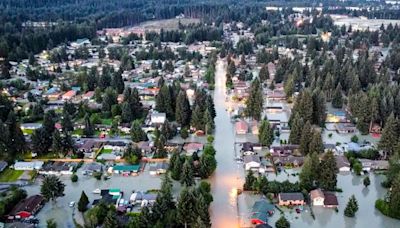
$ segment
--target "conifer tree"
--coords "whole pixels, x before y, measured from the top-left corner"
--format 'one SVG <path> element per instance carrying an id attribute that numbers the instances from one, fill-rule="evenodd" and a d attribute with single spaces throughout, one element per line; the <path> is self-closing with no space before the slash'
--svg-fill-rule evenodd
<path id="1" fill-rule="evenodd" d="M 258 139 L 259 137 L 259 142 L 264 146 L 265 146 L 269 147 L 272 143 L 274 139 L 273 130 L 270 125 L 269 121 L 265 119 L 266 120 L 262 120 L 261 123 L 259 130 Z"/>
<path id="2" fill-rule="evenodd" d="M 87 205 L 89 204 L 89 200 L 87 196 L 84 191 L 82 191 L 81 196 L 78 203 L 78 210 L 81 212 L 83 212 L 87 210 Z"/>

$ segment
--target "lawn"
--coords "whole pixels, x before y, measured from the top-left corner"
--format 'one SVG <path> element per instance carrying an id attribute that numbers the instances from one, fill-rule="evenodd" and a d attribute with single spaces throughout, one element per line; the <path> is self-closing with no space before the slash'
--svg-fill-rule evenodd
<path id="1" fill-rule="evenodd" d="M 32 134 L 34 130 L 32 129 L 23 129 L 22 132 L 23 130 L 23 134 L 30 135 Z"/>
<path id="2" fill-rule="evenodd" d="M 10 182 L 17 181 L 19 177 L 23 174 L 24 171 L 20 170 L 15 170 L 8 168 L 1 173 L 0 174 L 0 182 Z"/>
<path id="3" fill-rule="evenodd" d="M 74 129 L 72 133 L 73 135 L 77 135 L 82 136 L 83 134 L 83 129 L 79 128 L 78 129 Z"/>
<path id="4" fill-rule="evenodd" d="M 112 125 L 112 119 L 110 118 L 108 119 L 102 119 L 102 124 L 105 125 Z"/>
<path id="5" fill-rule="evenodd" d="M 110 149 L 105 149 L 103 148 L 101 152 L 102 153 L 106 153 L 104 154 L 110 153 L 114 150 Z"/>

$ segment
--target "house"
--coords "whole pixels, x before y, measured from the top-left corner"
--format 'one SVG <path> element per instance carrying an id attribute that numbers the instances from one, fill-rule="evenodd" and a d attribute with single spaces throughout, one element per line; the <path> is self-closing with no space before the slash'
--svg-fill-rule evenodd
<path id="1" fill-rule="evenodd" d="M 36 214 L 42 207 L 45 201 L 43 196 L 39 195 L 34 195 L 22 200 L 16 204 L 9 214 L 9 216 L 8 217 L 13 219 L 18 218 L 28 218 L 31 216 Z"/>
<path id="2" fill-rule="evenodd" d="M 290 156 L 292 155 L 285 157 L 276 157 L 274 158 L 274 162 L 276 165 L 283 166 L 288 166 L 299 167 L 303 165 L 304 161 L 305 158 L 302 156 Z"/>
<path id="3" fill-rule="evenodd" d="M 4 161 L 0 161 L 0 172 L 3 172 L 5 168 L 6 169 L 8 165 L 8 163 Z"/>
<path id="4" fill-rule="evenodd" d="M 255 155 L 248 155 L 243 157 L 245 168 L 246 171 L 256 169 L 258 170 L 259 169 L 261 164 L 260 157 Z"/>
<path id="5" fill-rule="evenodd" d="M 157 194 L 155 193 L 146 193 L 139 191 L 133 193 L 130 198 L 130 201 L 132 204 L 136 204 L 140 203 L 142 207 L 145 206 L 154 204 L 157 197 Z"/>
<path id="6" fill-rule="evenodd" d="M 14 165 L 14 170 L 30 170 L 28 171 L 35 170 L 40 170 L 42 167 L 44 163 L 43 161 L 39 161 L 27 162 L 21 161 L 23 162 L 16 162 Z"/>
<path id="7" fill-rule="evenodd" d="M 299 205 L 303 205 L 305 204 L 304 197 L 302 193 L 279 193 L 278 197 L 279 203 L 277 203 L 281 206 L 288 206 Z"/>
<path id="8" fill-rule="evenodd" d="M 242 144 L 242 148 L 241 150 L 244 155 L 254 155 L 255 153 L 254 154 L 253 144 L 249 142 L 246 142 Z"/>
<path id="9" fill-rule="evenodd" d="M 94 162 L 92 162 L 87 164 L 83 167 L 82 168 L 82 174 L 87 175 L 93 175 L 93 173 L 102 172 L 103 170 L 103 165 L 100 163 Z"/>
<path id="10" fill-rule="evenodd" d="M 151 124 L 156 125 L 160 125 L 164 124 L 164 123 L 166 120 L 166 113 L 161 113 L 153 112 L 151 115 Z"/>
<path id="11" fill-rule="evenodd" d="M 299 152 L 299 145 L 296 145 L 289 144 L 285 145 L 277 146 L 272 146 L 270 150 L 271 155 L 274 156 L 288 156 Z"/>
<path id="12" fill-rule="evenodd" d="M 169 165 L 168 163 L 164 162 L 158 162 L 160 163 L 153 164 L 150 166 L 149 171 L 150 175 L 157 175 L 166 173 L 168 169 Z"/>
<path id="13" fill-rule="evenodd" d="M 245 121 L 241 120 L 235 123 L 235 128 L 236 134 L 247 134 L 248 130 L 248 125 Z"/>
<path id="14" fill-rule="evenodd" d="M 338 155 L 340 156 L 335 156 L 336 161 L 336 165 L 340 173 L 341 172 L 350 172 L 350 163 L 346 157 L 342 155 Z"/>
<path id="15" fill-rule="evenodd" d="M 94 95 L 94 91 L 89 91 L 85 93 L 82 97 L 83 100 L 91 100 L 92 99 Z"/>
<path id="16" fill-rule="evenodd" d="M 201 143 L 196 142 L 193 142 L 189 143 L 185 143 L 183 147 L 183 150 L 187 153 L 185 154 L 191 156 L 194 152 L 198 152 L 203 150 L 204 145 Z"/>
<path id="17" fill-rule="evenodd" d="M 138 173 L 140 168 L 140 165 L 114 165 L 116 166 L 112 167 L 112 171 L 117 174 L 129 175 L 130 174 L 134 173 Z"/>
<path id="18" fill-rule="evenodd" d="M 81 145 L 78 147 L 78 151 L 84 154 L 84 157 L 89 158 L 94 158 L 94 151 L 96 144 L 97 143 L 93 140 L 89 139 L 90 140 L 85 140 L 85 142 Z"/>
<path id="19" fill-rule="evenodd" d="M 317 189 L 310 191 L 310 196 L 311 204 L 314 206 L 324 206 L 324 202 L 325 198 L 324 194 L 321 189 Z"/>
<path id="20" fill-rule="evenodd" d="M 324 192 L 324 198 L 325 196 L 324 203 L 324 207 L 333 208 L 334 208 L 338 207 L 339 203 L 338 204 L 338 200 L 335 194 L 330 192 Z"/>
<path id="21" fill-rule="evenodd" d="M 253 205 L 251 213 L 252 214 L 250 218 L 251 219 L 251 223 L 257 225 L 267 225 L 268 220 L 268 216 L 272 216 L 274 213 L 275 209 L 275 205 L 272 204 L 267 202 L 266 200 L 258 200 L 260 201 L 256 201 Z"/>
<path id="22" fill-rule="evenodd" d="M 57 162 L 48 162 L 45 164 L 43 166 L 39 171 L 39 174 L 46 175 L 72 175 L 74 170 L 75 164 L 69 163 L 61 162 L 55 161 Z"/>
<path id="23" fill-rule="evenodd" d="M 343 134 L 353 133 L 356 132 L 356 126 L 354 124 L 350 123 L 337 123 L 336 125 L 335 123 L 335 128 L 338 133 Z"/>
<path id="24" fill-rule="evenodd" d="M 93 201 L 92 205 L 96 205 L 97 204 L 101 201 L 106 203 L 107 204 L 112 204 L 118 207 L 117 202 L 119 202 L 123 195 L 123 192 L 118 189 L 102 189 L 100 193 L 101 197 L 101 199 L 97 199 Z"/>
<path id="25" fill-rule="evenodd" d="M 269 203 L 265 200 L 259 200 L 254 203 L 252 209 L 252 213 L 263 213 L 271 215 L 274 213 L 275 207 L 273 204 Z"/>
<path id="26" fill-rule="evenodd" d="M 76 94 L 76 91 L 74 90 L 69 90 L 69 91 L 62 95 L 62 100 L 64 101 L 68 101 L 72 99 Z"/>
<path id="27" fill-rule="evenodd" d="M 268 220 L 268 217 L 266 213 L 253 213 L 251 216 L 251 223 L 257 225 L 263 224 L 267 224 Z"/>

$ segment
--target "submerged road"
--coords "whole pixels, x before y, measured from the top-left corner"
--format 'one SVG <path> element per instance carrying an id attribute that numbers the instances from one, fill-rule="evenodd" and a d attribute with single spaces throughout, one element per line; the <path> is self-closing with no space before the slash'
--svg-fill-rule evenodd
<path id="1" fill-rule="evenodd" d="M 242 188 L 243 182 L 243 175 L 239 174 L 239 168 L 235 161 L 234 148 L 235 138 L 233 126 L 231 122 L 229 113 L 226 111 L 227 107 L 225 102 L 226 98 L 226 88 L 225 84 L 226 78 L 226 63 L 222 60 L 217 60 L 215 79 L 214 101 L 217 115 L 216 114 L 215 123 L 216 124 L 214 145 L 217 152 L 216 155 L 217 167 L 215 172 L 211 179 L 212 192 L 214 199 L 210 209 L 212 223 L 212 227 L 221 228 L 230 228 L 239 227 L 239 217 L 237 203 L 237 189 Z"/>

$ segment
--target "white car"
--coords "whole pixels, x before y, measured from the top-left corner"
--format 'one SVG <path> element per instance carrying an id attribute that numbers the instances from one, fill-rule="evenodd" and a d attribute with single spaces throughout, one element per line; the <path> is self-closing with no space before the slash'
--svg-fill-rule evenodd
<path id="1" fill-rule="evenodd" d="M 69 204 L 69 207 L 74 207 L 75 203 L 75 201 L 71 201 Z"/>

